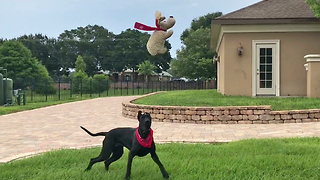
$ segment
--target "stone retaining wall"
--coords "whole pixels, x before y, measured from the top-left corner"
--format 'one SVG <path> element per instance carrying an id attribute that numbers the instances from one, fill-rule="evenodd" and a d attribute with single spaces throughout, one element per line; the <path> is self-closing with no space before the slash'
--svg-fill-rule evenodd
<path id="1" fill-rule="evenodd" d="M 320 122 L 320 109 L 304 110 L 275 111 L 271 111 L 271 106 L 237 106 L 215 107 L 193 107 L 167 106 L 139 105 L 131 103 L 133 101 L 122 102 L 122 108 L 123 106 L 122 112 L 124 116 L 132 118 L 136 118 L 138 111 L 146 112 L 150 113 L 153 121 L 160 122 L 186 123 L 209 124 L 265 124 L 290 123 L 318 122 Z"/>

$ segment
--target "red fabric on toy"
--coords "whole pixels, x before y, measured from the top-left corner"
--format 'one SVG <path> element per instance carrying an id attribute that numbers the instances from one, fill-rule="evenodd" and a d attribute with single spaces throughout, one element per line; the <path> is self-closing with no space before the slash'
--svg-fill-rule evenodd
<path id="1" fill-rule="evenodd" d="M 153 131 L 150 127 L 150 132 L 148 136 L 146 136 L 148 137 L 144 139 L 142 138 L 141 137 L 138 131 L 139 127 L 138 127 L 136 131 L 136 137 L 138 141 L 142 146 L 147 148 L 151 148 L 151 146 L 153 139 Z"/>
<path id="2" fill-rule="evenodd" d="M 162 29 L 157 25 L 157 27 L 153 27 L 142 24 L 143 23 L 136 22 L 134 26 L 134 28 L 141 30 L 148 31 L 152 31 L 157 30 L 160 31 L 158 30 L 166 31 Z"/>

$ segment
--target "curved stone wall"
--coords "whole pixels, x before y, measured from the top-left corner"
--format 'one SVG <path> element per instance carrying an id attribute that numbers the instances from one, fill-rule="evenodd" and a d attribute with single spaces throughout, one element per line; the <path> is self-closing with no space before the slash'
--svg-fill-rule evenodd
<path id="1" fill-rule="evenodd" d="M 317 122 L 320 122 L 320 109 L 304 110 L 273 111 L 271 111 L 271 106 L 237 106 L 215 107 L 193 107 L 171 106 L 164 106 L 144 105 L 132 104 L 135 99 L 130 101 L 124 102 L 122 104 L 122 112 L 125 117 L 136 118 L 138 111 L 146 112 L 150 113 L 153 121 L 158 122 L 188 123 L 207 124 L 267 124 L 290 123 Z M 152 93 L 141 97 L 152 95 L 157 93 Z"/>

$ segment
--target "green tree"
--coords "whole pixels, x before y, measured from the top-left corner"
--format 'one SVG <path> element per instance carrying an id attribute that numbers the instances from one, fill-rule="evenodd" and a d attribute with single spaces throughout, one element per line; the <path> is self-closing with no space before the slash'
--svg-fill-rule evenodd
<path id="1" fill-rule="evenodd" d="M 60 50 L 61 54 L 61 58 L 65 61 L 64 68 L 66 72 L 70 68 L 75 68 L 75 60 L 79 54 L 81 55 L 87 64 L 86 74 L 92 75 L 100 68 L 107 70 L 111 69 L 108 62 L 112 60 L 111 56 L 114 48 L 115 35 L 111 32 L 110 32 L 102 26 L 94 25 L 95 26 L 89 25 L 85 27 L 78 27 L 77 29 L 67 30 L 60 34 L 58 41 L 58 46 Z"/>
<path id="2" fill-rule="evenodd" d="M 174 75 L 181 77 L 185 77 L 193 79 L 210 79 L 215 78 L 216 74 L 216 68 L 212 61 L 215 52 L 210 49 L 210 35 L 211 23 L 213 19 L 222 15 L 221 11 L 203 16 L 192 20 L 191 27 L 182 32 L 180 38 L 183 45 L 180 50 L 177 51 L 177 57 L 171 61 L 171 70 Z"/>
<path id="3" fill-rule="evenodd" d="M 146 47 L 147 42 L 150 35 L 146 33 L 141 33 L 141 32 L 137 30 L 128 29 L 124 31 L 123 31 L 118 35 L 116 36 L 115 41 L 115 47 L 112 65 L 115 69 L 115 71 L 122 71 L 127 69 L 131 69 L 134 71 L 138 70 L 137 69 L 137 65 L 141 63 L 149 57 L 148 54 Z"/>
<path id="4" fill-rule="evenodd" d="M 180 38 L 181 41 L 184 42 L 184 39 L 187 38 L 192 30 L 194 31 L 200 28 L 211 28 L 211 26 L 212 20 L 216 18 L 221 16 L 223 14 L 220 12 L 216 12 L 214 13 L 208 13 L 208 14 L 192 20 L 191 27 L 189 28 L 184 30 L 181 35 Z"/>
<path id="5" fill-rule="evenodd" d="M 27 47 L 31 52 L 33 57 L 37 58 L 38 61 L 47 68 L 48 72 L 51 77 L 57 77 L 62 76 L 62 74 L 59 70 L 63 67 L 62 62 L 60 57 L 60 53 L 56 46 L 56 42 L 57 40 L 53 38 L 48 38 L 47 36 L 40 34 L 32 34 L 28 35 L 24 35 L 19 37 L 13 40 L 16 40 L 23 43 L 23 45 Z"/>
<path id="6" fill-rule="evenodd" d="M 86 65 L 82 57 L 82 56 L 79 55 L 77 58 L 75 65 L 76 63 L 76 73 L 81 71 L 84 72 L 85 72 L 86 68 Z"/>
<path id="7" fill-rule="evenodd" d="M 157 66 L 158 70 L 162 69 L 165 70 L 169 68 L 171 57 L 170 53 L 171 45 L 167 40 L 165 44 L 168 50 L 165 54 L 153 57 L 147 51 L 146 45 L 150 35 L 147 33 L 143 33 L 137 30 L 129 29 L 121 32 L 120 34 L 116 35 L 101 26 L 95 25 L 93 26 L 89 25 L 85 27 L 78 27 L 77 29 L 67 30 L 61 33 L 55 45 L 55 49 L 59 49 L 59 58 L 63 60 L 62 64 L 59 69 L 63 69 L 63 72 L 67 72 L 69 68 L 75 68 L 75 60 L 80 54 L 87 65 L 86 72 L 89 76 L 93 76 L 97 70 L 108 70 L 112 72 L 120 72 L 129 69 L 133 69 L 133 73 L 136 71 L 137 65 L 148 59 Z"/>
<path id="8" fill-rule="evenodd" d="M 145 61 L 141 63 L 142 64 L 137 65 L 138 68 L 137 72 L 139 72 L 141 74 L 145 75 L 145 80 L 148 81 L 148 76 L 154 74 L 152 73 L 156 73 L 154 71 L 157 67 L 149 61 Z"/>
<path id="9" fill-rule="evenodd" d="M 146 60 L 148 60 L 154 64 L 157 68 L 157 70 L 165 70 L 169 68 L 170 62 L 172 58 L 170 54 L 171 44 L 166 40 L 165 45 L 168 50 L 165 54 L 156 56 L 151 56 L 147 50 L 146 45 L 150 36 L 148 33 L 143 33 L 137 30 L 127 29 L 116 36 L 115 40 L 115 44 L 113 63 L 113 67 L 115 67 L 115 71 L 120 71 L 128 69 L 132 69 L 134 74 L 137 69 L 137 65 L 140 64 Z"/>
<path id="10" fill-rule="evenodd" d="M 32 57 L 31 51 L 27 48 L 20 42 L 12 40 L 3 43 L 0 47 L 0 62 L 1 66 L 7 69 L 9 79 L 10 77 L 15 82 L 19 82 L 23 84 L 21 88 L 28 86 L 32 84 L 31 80 L 36 81 L 35 86 L 39 87 L 34 89 L 41 93 L 54 93 L 55 91 L 53 86 L 53 82 L 48 73 L 46 67 L 41 64 L 36 58 Z"/>
<path id="11" fill-rule="evenodd" d="M 320 0 L 307 0 L 305 1 L 309 4 L 311 8 L 315 13 L 318 18 L 320 18 Z"/>
<path id="12" fill-rule="evenodd" d="M 0 47 L 4 42 L 5 40 L 1 38 L 0 39 Z"/>
<path id="13" fill-rule="evenodd" d="M 87 76 L 92 76 L 90 77 L 94 76 L 95 73 L 98 69 L 96 62 L 96 58 L 94 56 L 86 55 L 81 56 L 83 57 L 83 60 L 86 66 L 86 70 L 84 71 L 89 75 Z"/>
<path id="14" fill-rule="evenodd" d="M 212 57 L 214 56 L 214 52 L 210 48 L 210 28 L 200 28 L 196 30 L 191 30 L 187 38 L 184 39 L 184 46 L 180 47 L 182 49 L 177 51 L 177 58 L 172 60 L 171 65 L 172 71 L 180 77 L 184 77 L 192 79 L 210 79 L 215 77 L 215 65 L 213 64 Z"/>
<path id="15" fill-rule="evenodd" d="M 86 69 L 86 65 L 82 57 L 82 56 L 79 55 L 77 58 L 76 63 L 75 61 L 76 66 L 76 70 L 74 74 L 73 73 L 72 82 L 73 82 L 72 89 L 74 93 L 78 93 L 82 91 L 83 92 L 88 90 L 88 76 L 85 71 Z"/>

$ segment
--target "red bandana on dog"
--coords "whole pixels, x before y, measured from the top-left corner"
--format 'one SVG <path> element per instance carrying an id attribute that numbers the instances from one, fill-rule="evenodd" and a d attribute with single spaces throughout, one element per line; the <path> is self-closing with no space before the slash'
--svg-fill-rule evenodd
<path id="1" fill-rule="evenodd" d="M 153 131 L 150 127 L 150 132 L 147 138 L 143 139 L 143 137 L 142 139 L 138 131 L 139 127 L 138 127 L 136 131 L 136 137 L 138 141 L 142 146 L 147 148 L 151 148 L 151 146 L 153 138 Z"/>

